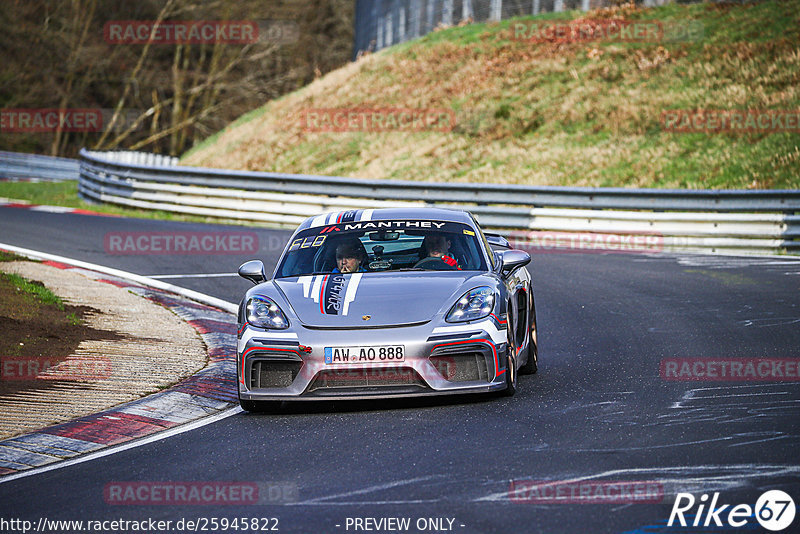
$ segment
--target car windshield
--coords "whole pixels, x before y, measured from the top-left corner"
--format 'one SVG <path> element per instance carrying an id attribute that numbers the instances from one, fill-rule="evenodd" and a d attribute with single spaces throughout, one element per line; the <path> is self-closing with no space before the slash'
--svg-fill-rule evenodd
<path id="1" fill-rule="evenodd" d="M 276 272 L 276 279 L 314 274 L 335 273 L 403 271 L 456 270 L 486 270 L 486 265 L 475 230 L 466 224 L 438 221 L 414 220 L 380 220 L 337 224 L 331 226 L 311 228 L 298 233 L 292 239 Z"/>

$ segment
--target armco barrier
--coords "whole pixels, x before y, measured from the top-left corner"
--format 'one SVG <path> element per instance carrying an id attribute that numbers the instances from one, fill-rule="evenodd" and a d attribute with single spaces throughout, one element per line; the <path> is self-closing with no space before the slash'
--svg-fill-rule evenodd
<path id="1" fill-rule="evenodd" d="M 13 181 L 22 180 L 53 181 L 77 180 L 79 172 L 79 160 L 31 154 L 0 151 L 0 179 Z"/>
<path id="2" fill-rule="evenodd" d="M 15 181 L 19 180 L 52 181 L 79 180 L 79 161 L 75 159 L 32 154 L 0 151 L 0 179 Z M 105 153 L 116 162 L 152 166 L 176 166 L 179 158 L 148 153 L 128 151 L 117 151 Z"/>
<path id="3" fill-rule="evenodd" d="M 484 227 L 499 230 L 523 239 L 527 231 L 624 235 L 658 235 L 663 249 L 716 253 L 800 253 L 800 190 L 704 191 L 608 188 L 583 188 L 482 184 L 458 184 L 364 179 L 223 170 L 169 165 L 155 166 L 122 162 L 118 153 L 102 153 L 81 150 L 79 192 L 86 200 L 242 221 L 256 221 L 292 227 L 310 215 L 332 210 L 424 205 L 461 207 L 474 213 Z"/>

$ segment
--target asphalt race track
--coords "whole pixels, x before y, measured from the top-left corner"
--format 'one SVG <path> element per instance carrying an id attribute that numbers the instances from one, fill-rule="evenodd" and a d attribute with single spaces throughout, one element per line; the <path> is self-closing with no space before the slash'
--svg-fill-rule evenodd
<path id="1" fill-rule="evenodd" d="M 276 527 L 281 532 L 443 532 L 474 533 L 727 532 L 764 530 L 752 519 L 745 528 L 666 527 L 676 493 L 719 494 L 719 504 L 753 504 L 765 490 L 782 489 L 800 503 L 800 381 L 795 380 L 679 381 L 661 378 L 661 360 L 673 358 L 800 358 L 800 259 L 734 258 L 669 254 L 548 254 L 535 254 L 531 265 L 539 328 L 540 374 L 520 378 L 520 390 L 514 398 L 482 398 L 306 405 L 268 414 L 239 413 L 201 428 L 84 463 L 0 484 L 0 515 L 34 521 L 47 520 L 201 520 L 212 533 L 210 518 L 278 518 L 260 522 L 258 530 Z M 117 255 L 103 250 L 107 232 L 253 231 L 259 236 L 259 256 L 271 270 L 290 232 L 284 231 L 42 212 L 0 207 L 0 242 L 148 275 L 228 274 L 254 255 Z M 257 504 L 169 505 L 107 505 L 103 491 L 109 484 L 135 482 L 237 481 L 287 490 L 281 497 L 266 494 Z M 534 481 L 639 481 L 664 492 L 652 502 L 608 501 L 535 502 L 530 493 L 512 498 L 509 489 Z M 236 303 L 250 283 L 235 276 L 167 278 L 172 283 Z M 409 518 L 410 526 L 404 531 L 386 518 Z M 800 532 L 800 517 L 784 532 Z M 697 506 L 685 513 L 693 521 Z"/>

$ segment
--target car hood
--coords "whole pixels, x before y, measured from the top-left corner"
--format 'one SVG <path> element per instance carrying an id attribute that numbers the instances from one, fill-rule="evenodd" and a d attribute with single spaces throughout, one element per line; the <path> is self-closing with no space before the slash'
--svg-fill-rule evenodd
<path id="1" fill-rule="evenodd" d="M 430 321 L 438 313 L 445 313 L 460 295 L 460 290 L 471 278 L 479 277 L 481 273 L 446 272 L 427 273 L 423 272 L 396 273 L 364 273 L 317 275 L 272 280 L 296 315 L 305 326 L 328 328 L 364 328 L 397 325 Z"/>

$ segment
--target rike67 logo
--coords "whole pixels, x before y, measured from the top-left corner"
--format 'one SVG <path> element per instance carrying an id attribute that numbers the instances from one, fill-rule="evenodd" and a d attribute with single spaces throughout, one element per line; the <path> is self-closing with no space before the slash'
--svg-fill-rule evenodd
<path id="1" fill-rule="evenodd" d="M 750 525 L 748 530 L 753 528 L 753 516 L 760 526 L 769 531 L 783 531 L 791 525 L 795 517 L 796 512 L 794 500 L 786 493 L 780 490 L 770 490 L 761 495 L 758 499 L 754 508 L 748 504 L 739 504 L 732 507 L 728 504 L 718 505 L 720 493 L 715 492 L 709 503 L 709 494 L 703 494 L 698 500 L 691 493 L 678 493 L 667 524 L 668 526 L 717 527 L 729 526 L 737 528 Z M 697 503 L 697 507 L 692 516 L 693 509 Z"/>

